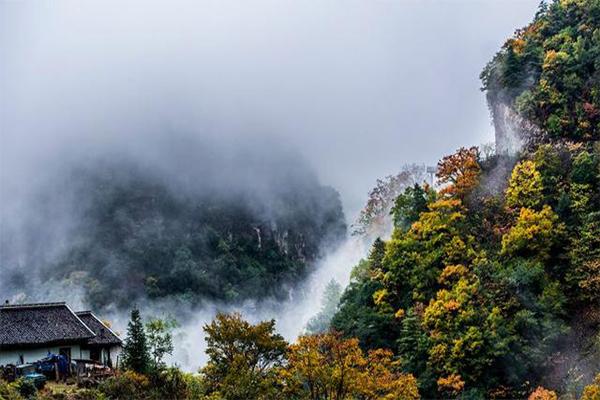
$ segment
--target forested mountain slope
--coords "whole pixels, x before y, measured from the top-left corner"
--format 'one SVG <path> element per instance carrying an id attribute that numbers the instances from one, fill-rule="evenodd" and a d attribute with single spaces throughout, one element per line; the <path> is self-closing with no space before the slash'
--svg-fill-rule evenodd
<path id="1" fill-rule="evenodd" d="M 600 110 L 598 106 L 600 99 L 600 32 L 598 28 L 600 21 L 598 0 L 562 0 L 542 3 L 532 23 L 515 33 L 484 69 L 481 76 L 494 119 L 498 145 L 501 151 L 511 146 L 511 136 L 517 135 L 528 144 L 564 140 L 587 141 L 600 139 Z"/>
<path id="2" fill-rule="evenodd" d="M 369 258 L 354 269 L 352 282 L 343 295 L 339 309 L 331 325 L 349 337 L 358 337 L 365 348 L 388 347 L 401 357 L 405 371 L 415 374 L 423 397 L 500 398 L 524 398 L 540 385 L 573 399 L 600 370 L 600 146 L 598 142 L 600 103 L 600 0 L 561 0 L 542 5 L 533 22 L 510 38 L 481 75 L 497 127 L 497 155 L 483 156 L 477 148 L 463 148 L 439 161 L 437 176 L 441 189 L 437 191 L 426 185 L 416 185 L 399 196 L 393 209 L 395 228 L 390 241 L 375 241 Z"/>
<path id="3" fill-rule="evenodd" d="M 334 189 L 320 185 L 317 179 L 302 161 L 286 155 L 267 155 L 251 150 L 245 155 L 209 159 L 210 154 L 188 143 L 188 149 L 160 150 L 161 162 L 145 162 L 129 155 L 123 157 L 112 154 L 69 163 L 36 198 L 31 214 L 36 221 L 27 225 L 23 247 L 28 250 L 5 256 L 7 267 L 15 266 L 2 283 L 8 286 L 7 292 L 20 287 L 31 300 L 39 296 L 63 296 L 67 293 L 82 293 L 83 299 L 96 309 L 108 307 L 130 307 L 133 301 L 170 297 L 192 306 L 204 300 L 231 302 L 269 297 L 287 298 L 289 290 L 311 271 L 318 256 L 345 236 L 346 228 L 339 195 Z M 18 249 L 10 243 L 13 235 L 6 234 L 3 238 L 6 249 Z M 37 273 L 42 282 L 40 290 L 32 282 Z M 67 226 L 57 239 L 57 226 Z M 60 214 L 58 205 L 66 205 L 66 211 Z"/>

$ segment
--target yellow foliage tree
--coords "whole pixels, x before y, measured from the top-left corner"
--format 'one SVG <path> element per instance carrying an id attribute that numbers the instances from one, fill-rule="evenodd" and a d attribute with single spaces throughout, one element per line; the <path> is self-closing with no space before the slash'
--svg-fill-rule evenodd
<path id="1" fill-rule="evenodd" d="M 549 255 L 550 249 L 564 229 L 557 216 L 549 206 L 545 205 L 539 212 L 529 208 L 522 208 L 515 226 L 510 229 L 502 238 L 502 253 L 509 255 L 532 255 L 537 256 L 542 259 L 546 259 Z"/>
<path id="2" fill-rule="evenodd" d="M 328 333 L 301 337 L 289 347 L 287 366 L 281 370 L 285 390 L 292 397 L 315 400 L 346 400 L 358 398 L 369 400 L 381 399 L 390 400 L 408 400 L 419 399 L 416 379 L 412 375 L 401 373 L 399 363 L 393 359 L 393 355 L 389 350 L 373 350 L 366 356 L 360 348 L 357 339 L 343 339 L 339 333 Z"/>
<path id="3" fill-rule="evenodd" d="M 593 383 L 585 387 L 582 394 L 581 400 L 600 400 L 600 374 L 598 374 L 594 380 Z"/>
<path id="4" fill-rule="evenodd" d="M 536 209 L 543 203 L 543 185 L 542 176 L 537 169 L 535 162 L 526 160 L 521 162 L 516 165 L 512 172 L 508 187 L 506 193 L 506 205 L 510 208 L 519 208 L 524 207 Z"/>

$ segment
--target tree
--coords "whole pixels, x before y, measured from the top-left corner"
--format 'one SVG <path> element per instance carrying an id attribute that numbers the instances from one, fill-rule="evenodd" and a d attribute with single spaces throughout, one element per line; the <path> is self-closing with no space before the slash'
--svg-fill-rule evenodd
<path id="1" fill-rule="evenodd" d="M 571 175 L 573 182 L 581 184 L 595 185 L 597 183 L 598 175 L 597 177 L 599 162 L 600 162 L 594 154 L 587 151 L 583 151 L 577 154 L 573 160 L 573 165 Z"/>
<path id="2" fill-rule="evenodd" d="M 435 194 L 427 185 L 423 187 L 417 184 L 412 187 L 408 187 L 397 197 L 391 210 L 394 222 L 394 227 L 398 229 L 407 230 L 414 222 L 418 220 L 420 213 L 427 211 L 427 206 L 430 201 L 434 200 Z"/>
<path id="3" fill-rule="evenodd" d="M 599 298 L 600 294 L 600 212 L 594 212 L 587 215 L 571 240 L 571 246 L 570 257 L 572 265 L 566 275 L 567 282 L 571 284 L 573 291 L 579 299 L 586 301 L 593 301 Z"/>
<path id="4" fill-rule="evenodd" d="M 383 285 L 380 279 L 384 272 L 382 263 L 385 255 L 385 242 L 378 237 L 373 244 L 368 258 L 359 262 L 352 270 L 350 283 L 344 292 L 340 300 L 339 309 L 332 320 L 333 329 L 342 332 L 348 337 L 354 337 L 358 338 L 362 347 L 368 349 L 381 348 L 379 347 L 390 348 L 394 346 L 397 330 L 393 315 L 380 312 L 374 302 L 374 294 L 379 290 L 383 289 Z M 378 279 L 373 278 L 378 275 Z"/>
<path id="5" fill-rule="evenodd" d="M 506 205 L 510 208 L 519 208 L 524 207 L 536 209 L 542 204 L 544 199 L 542 177 L 539 171 L 537 170 L 536 165 L 533 161 L 522 161 L 516 165 L 512 172 L 506 194 Z"/>
<path id="6" fill-rule="evenodd" d="M 383 260 L 384 273 L 377 277 L 383 284 L 384 288 L 377 295 L 376 303 L 384 307 L 390 308 L 395 312 L 401 308 L 405 311 L 415 300 L 423 302 L 435 294 L 439 272 L 448 264 L 467 262 L 476 255 L 470 238 L 462 235 L 465 221 L 464 207 L 461 200 L 452 198 L 442 198 L 428 205 L 428 211 L 420 213 L 418 221 L 414 222 L 408 232 L 396 230 L 387 244 L 385 256 Z"/>
<path id="7" fill-rule="evenodd" d="M 388 176 L 383 179 L 378 179 L 374 188 L 369 192 L 367 203 L 361 212 L 357 221 L 353 226 L 353 235 L 365 235 L 370 238 L 380 236 L 388 233 L 392 221 L 390 221 L 390 212 L 394 205 L 396 198 L 403 192 L 405 188 L 424 182 L 427 177 L 427 170 L 425 166 L 415 165 L 405 165 L 398 174 Z"/>
<path id="8" fill-rule="evenodd" d="M 504 63 L 503 75 L 502 78 L 503 84 L 510 88 L 518 87 L 521 83 L 523 78 L 524 73 L 522 69 L 522 64 L 519 57 L 516 53 L 513 46 L 507 46 L 506 57 Z"/>
<path id="9" fill-rule="evenodd" d="M 204 331 L 206 335 L 208 362 L 201 372 L 205 379 L 208 394 L 230 400 L 265 399 L 271 399 L 276 397 L 277 374 L 276 369 L 283 363 L 288 344 L 281 335 L 275 333 L 275 320 L 266 321 L 253 325 L 243 320 L 239 313 L 225 314 L 219 313 L 211 323 L 204 326 Z"/>
<path id="10" fill-rule="evenodd" d="M 312 334 L 317 333 L 322 333 L 328 330 L 331 320 L 337 311 L 342 292 L 342 287 L 334 278 L 328 282 L 322 297 L 322 305 L 319 313 L 308 321 L 306 328 L 307 332 Z"/>
<path id="11" fill-rule="evenodd" d="M 441 185 L 447 185 L 439 192 L 443 195 L 464 199 L 478 183 L 481 170 L 479 163 L 479 149 L 476 147 L 467 148 L 461 147 L 458 151 L 451 155 L 445 157 L 438 162 L 438 170 L 436 174 L 438 181 Z"/>
<path id="12" fill-rule="evenodd" d="M 139 309 L 135 306 L 131 312 L 131 317 L 128 324 L 127 335 L 123 348 L 123 369 L 130 370 L 143 374 L 149 372 L 150 362 L 150 356 L 143 324 L 141 318 Z"/>
<path id="13" fill-rule="evenodd" d="M 287 382 L 286 386 L 290 392 L 301 399 L 320 400 L 383 399 L 398 400 L 418 399 L 419 396 L 415 378 L 411 375 L 402 373 L 398 362 L 394 360 L 390 350 L 374 350 L 365 355 L 358 345 L 358 339 L 343 339 L 339 333 L 327 333 L 318 335 L 304 336 L 300 337 L 297 342 L 291 345 L 288 355 L 288 364 L 282 371 L 282 375 Z"/>
<path id="14" fill-rule="evenodd" d="M 502 238 L 502 253 L 514 256 L 520 255 L 537 257 L 543 260 L 549 258 L 552 247 L 556 244 L 558 238 L 562 235 L 564 228 L 558 219 L 558 217 L 549 206 L 545 205 L 540 212 L 527 208 L 522 208 L 515 226 L 510 229 Z"/>
<path id="15" fill-rule="evenodd" d="M 561 153 L 563 149 L 553 144 L 545 144 L 538 147 L 532 157 L 535 167 L 539 172 L 541 176 L 541 182 L 543 189 L 545 202 L 554 206 L 558 201 L 561 185 L 564 180 L 566 169 L 561 158 Z"/>
<path id="16" fill-rule="evenodd" d="M 359 398 L 367 400 L 415 400 L 420 398 L 416 379 L 412 374 L 402 373 L 401 362 L 394 358 L 393 354 L 390 350 L 382 349 L 376 349 L 368 352 L 365 369 L 361 377 L 361 383 L 359 391 Z"/>
<path id="17" fill-rule="evenodd" d="M 528 398 L 528 400 L 556 400 L 558 399 L 557 394 L 553 391 L 544 388 L 540 386 L 539 386 L 532 392 Z"/>
<path id="18" fill-rule="evenodd" d="M 152 319 L 145 324 L 146 335 L 150 354 L 152 359 L 152 367 L 155 371 L 164 367 L 163 356 L 172 354 L 173 348 L 172 336 L 171 331 L 177 327 L 177 322 L 172 319 L 166 319 L 166 320 L 155 318 L 157 319 Z"/>
<path id="19" fill-rule="evenodd" d="M 600 399 L 600 374 L 598 374 L 592 383 L 584 388 L 584 390 L 582 394 L 581 400 L 596 400 Z"/>
<path id="20" fill-rule="evenodd" d="M 424 312 L 423 325 L 429 335 L 430 343 L 428 363 L 437 376 L 438 390 L 442 393 L 455 395 L 462 391 L 466 384 L 477 384 L 496 358 L 503 353 L 502 342 L 499 332 L 503 322 L 500 307 L 491 307 L 486 303 L 482 294 L 481 286 L 475 274 L 462 265 L 446 267 L 439 278 L 444 287 L 437 292 L 436 298 L 431 300 Z"/>

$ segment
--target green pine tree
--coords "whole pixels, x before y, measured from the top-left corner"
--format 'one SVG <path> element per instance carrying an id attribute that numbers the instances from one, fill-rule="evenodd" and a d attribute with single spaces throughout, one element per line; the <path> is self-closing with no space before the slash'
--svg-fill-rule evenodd
<path id="1" fill-rule="evenodd" d="M 306 331 L 310 334 L 324 333 L 329 329 L 331 320 L 337 311 L 342 292 L 342 287 L 335 279 L 331 279 L 328 283 L 324 291 L 322 298 L 322 303 L 320 312 L 309 320 L 306 327 Z"/>
<path id="2" fill-rule="evenodd" d="M 123 350 L 123 360 L 122 365 L 124 369 L 131 370 L 140 373 L 148 373 L 150 362 L 150 355 L 148 347 L 147 340 L 139 310 L 135 305 L 131 312 L 131 318 L 128 324 L 127 335 Z"/>

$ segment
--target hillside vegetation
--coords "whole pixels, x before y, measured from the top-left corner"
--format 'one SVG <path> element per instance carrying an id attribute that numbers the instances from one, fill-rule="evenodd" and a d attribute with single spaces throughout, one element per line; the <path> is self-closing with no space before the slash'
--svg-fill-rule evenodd
<path id="1" fill-rule="evenodd" d="M 82 294 L 83 300 L 97 310 L 112 308 L 129 309 L 133 302 L 148 299 L 171 299 L 187 305 L 197 305 L 204 301 L 238 302 L 248 299 L 287 298 L 290 291 L 312 271 L 318 256 L 345 237 L 346 227 L 339 194 L 333 189 L 322 185 L 302 161 L 287 157 L 285 163 L 273 155 L 257 160 L 254 154 L 234 159 L 208 160 L 201 147 L 189 145 L 188 158 L 183 162 L 180 149 L 173 155 L 166 151 L 160 155 L 167 160 L 163 169 L 155 162 L 150 165 L 132 157 L 104 157 L 70 163 L 48 190 L 44 188 L 31 214 L 35 220 L 27 238 L 30 251 L 12 255 L 9 251 L 20 247 L 7 244 L 7 267 L 26 262 L 29 268 L 17 268 L 0 286 L 8 284 L 8 295 L 13 290 L 27 290 L 27 298 L 35 299 L 51 292 L 50 297 L 64 298 L 60 289 Z M 37 272 L 42 282 L 39 290 L 30 282 Z M 57 204 L 70 204 L 62 215 Z M 13 236 L 6 234 L 2 240 L 10 242 Z M 57 236 L 58 227 L 67 232 Z M 183 170 L 176 170 L 177 165 L 186 166 Z M 43 250 L 51 255 L 43 258 Z"/>
<path id="2" fill-rule="evenodd" d="M 600 139 L 600 29 L 600 6 L 598 0 L 562 0 L 542 3 L 532 23 L 516 32 L 484 69 L 481 76 L 495 118 L 503 119 L 501 105 L 508 105 L 524 120 L 527 133 L 526 142 L 557 140 L 591 141 Z M 499 120 L 496 125 L 501 131 L 507 128 Z M 535 132 L 541 133 L 541 137 L 536 137 Z"/>
<path id="3" fill-rule="evenodd" d="M 417 378 L 422 397 L 501 398 L 524 398 L 541 385 L 573 399 L 600 369 L 600 145 L 597 141 L 600 130 L 600 84 L 598 68 L 600 61 L 600 1 L 561 0 L 542 5 L 533 22 L 510 38 L 482 75 L 492 110 L 501 99 L 514 115 L 536 127 L 521 133 L 527 145 L 515 154 L 505 153 L 484 157 L 477 148 L 463 148 L 439 161 L 437 175 L 440 191 L 425 185 L 414 185 L 398 197 L 393 212 L 395 228 L 390 241 L 375 241 L 369 258 L 356 267 L 333 323 L 333 328 L 359 340 L 364 349 L 383 347 L 393 349 L 403 362 L 403 368 Z"/>

